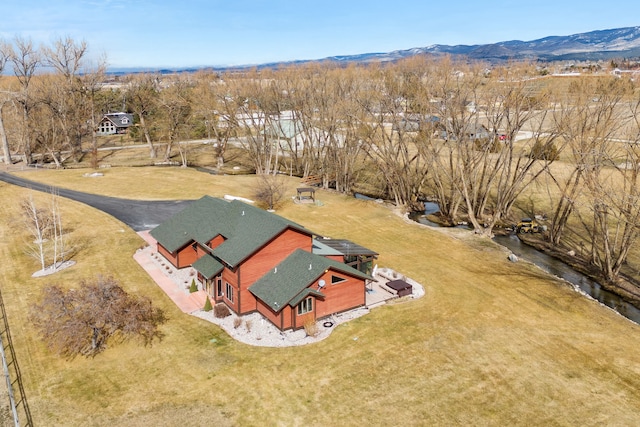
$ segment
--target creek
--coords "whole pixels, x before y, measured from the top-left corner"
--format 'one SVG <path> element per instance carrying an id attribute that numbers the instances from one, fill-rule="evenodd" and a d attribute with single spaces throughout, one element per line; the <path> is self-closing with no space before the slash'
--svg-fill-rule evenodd
<path id="1" fill-rule="evenodd" d="M 515 234 L 503 236 L 496 236 L 493 241 L 507 248 L 519 258 L 535 264 L 543 270 L 572 284 L 575 288 L 634 322 L 640 325 L 640 310 L 617 295 L 604 289 L 598 282 L 575 270 L 569 265 L 522 242 Z M 426 211 L 422 212 L 415 212 L 410 214 L 410 218 L 422 224 L 434 227 L 440 227 L 440 225 L 428 220 L 425 216 L 438 212 L 438 207 L 436 203 L 429 202 L 425 204 Z"/>

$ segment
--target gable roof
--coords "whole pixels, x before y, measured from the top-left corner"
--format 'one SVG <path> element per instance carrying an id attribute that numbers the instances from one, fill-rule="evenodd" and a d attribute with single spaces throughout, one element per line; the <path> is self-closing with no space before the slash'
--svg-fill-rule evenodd
<path id="1" fill-rule="evenodd" d="M 155 238 L 164 248 L 173 253 L 193 241 L 201 242 L 206 241 L 206 237 L 210 235 L 214 232 L 209 217 L 213 216 L 213 212 L 223 211 L 227 203 L 223 200 L 206 196 L 193 202 L 184 209 L 173 216 L 150 231 L 151 236 Z M 212 235 L 209 240 L 216 236 Z"/>
<path id="2" fill-rule="evenodd" d="M 120 113 L 108 113 L 103 115 L 103 120 L 108 120 L 112 122 L 116 127 L 125 127 L 123 128 L 130 127 L 133 123 L 133 115 L 128 113 L 118 112 Z"/>
<path id="3" fill-rule="evenodd" d="M 281 217 L 237 200 L 229 202 L 222 199 L 204 196 L 152 230 L 150 234 L 166 249 L 172 253 L 195 241 L 204 246 L 216 236 L 221 235 L 226 240 L 211 252 L 215 257 L 232 267 L 236 266 L 256 251 L 288 228 L 297 230 L 311 236 L 311 232 L 300 225 Z"/>
<path id="4" fill-rule="evenodd" d="M 192 267 L 201 274 L 207 279 L 210 279 L 222 271 L 224 267 L 221 263 L 216 260 L 213 256 L 209 255 L 205 255 L 192 264 Z"/>
<path id="5" fill-rule="evenodd" d="M 321 297 L 325 297 L 320 290 L 310 289 L 310 285 L 321 277 L 325 271 L 330 269 L 336 271 L 365 280 L 372 279 L 370 276 L 342 263 L 299 249 L 297 249 L 277 266 L 268 272 L 257 281 L 249 287 L 249 291 L 273 310 L 278 312 L 287 305 L 295 306 L 306 296 L 311 294 Z"/>

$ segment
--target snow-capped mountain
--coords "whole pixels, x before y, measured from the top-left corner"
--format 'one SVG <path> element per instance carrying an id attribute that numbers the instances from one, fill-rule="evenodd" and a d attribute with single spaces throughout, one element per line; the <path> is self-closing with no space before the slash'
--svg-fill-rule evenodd
<path id="1" fill-rule="evenodd" d="M 442 54 L 463 55 L 473 59 L 484 60 L 530 59 L 551 60 L 589 60 L 627 57 L 640 57 L 640 26 L 615 29 L 601 30 L 566 36 L 552 36 L 530 41 L 515 40 L 481 45 L 432 45 L 427 47 L 399 50 L 387 53 L 372 53 L 356 55 L 331 57 L 326 59 L 341 62 L 355 61 L 360 62 L 391 61 L 419 54 L 442 55 Z"/>
<path id="2" fill-rule="evenodd" d="M 640 26 L 614 29 L 600 30 L 566 36 L 552 36 L 530 41 L 515 40 L 481 45 L 434 45 L 382 53 L 369 53 L 354 55 L 335 56 L 316 60 L 303 60 L 231 67 L 200 67 L 184 69 L 154 70 L 163 73 L 187 72 L 205 68 L 221 70 L 244 69 L 253 67 L 262 68 L 278 67 L 282 65 L 332 61 L 339 63 L 353 62 L 358 63 L 383 62 L 395 61 L 404 58 L 423 54 L 435 56 L 448 55 L 493 62 L 508 60 L 540 60 L 545 61 L 568 60 L 604 60 L 616 58 L 640 58 Z M 143 71 L 143 69 L 132 68 L 128 69 L 110 69 L 111 74 L 123 74 Z"/>

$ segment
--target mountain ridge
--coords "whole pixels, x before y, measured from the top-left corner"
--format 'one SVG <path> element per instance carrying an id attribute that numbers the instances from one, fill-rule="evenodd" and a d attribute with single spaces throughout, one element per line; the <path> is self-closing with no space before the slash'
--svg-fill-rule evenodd
<path id="1" fill-rule="evenodd" d="M 162 73 L 185 72 L 210 69 L 219 71 L 258 68 L 272 68 L 280 66 L 320 62 L 351 63 L 377 63 L 391 62 L 417 55 L 429 55 L 435 57 L 446 55 L 490 62 L 500 62 L 512 60 L 534 60 L 547 62 L 573 60 L 606 60 L 616 58 L 627 58 L 640 57 L 640 26 L 598 30 L 564 36 L 549 36 L 531 41 L 512 40 L 486 44 L 464 45 L 448 45 L 436 44 L 424 47 L 417 47 L 386 52 L 377 52 L 349 55 L 340 55 L 317 59 L 272 62 L 261 64 L 216 67 L 212 66 L 173 68 L 131 67 L 110 70 L 111 74 L 123 74 L 129 72 L 149 72 L 153 71 Z"/>
<path id="2" fill-rule="evenodd" d="M 513 40 L 487 44 L 465 45 L 434 45 L 393 51 L 386 54 L 377 53 L 335 57 L 327 58 L 339 61 L 365 61 L 375 58 L 379 60 L 386 56 L 390 60 L 408 57 L 420 54 L 465 56 L 470 59 L 494 61 L 499 60 L 535 60 L 548 61 L 574 59 L 591 60 L 605 59 L 616 57 L 633 57 L 640 56 L 640 26 L 603 30 L 598 30 L 565 36 L 551 36 L 529 41 Z"/>

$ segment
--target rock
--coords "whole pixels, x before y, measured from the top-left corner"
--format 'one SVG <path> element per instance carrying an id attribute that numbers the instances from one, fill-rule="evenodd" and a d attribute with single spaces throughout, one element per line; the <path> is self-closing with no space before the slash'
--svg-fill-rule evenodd
<path id="1" fill-rule="evenodd" d="M 573 250 L 571 250 L 567 252 L 568 255 L 572 257 L 576 256 L 575 255 L 575 251 Z"/>
<path id="2" fill-rule="evenodd" d="M 515 262 L 513 263 L 518 262 L 518 258 L 515 254 L 511 253 L 508 257 L 509 261 L 513 262 Z"/>

